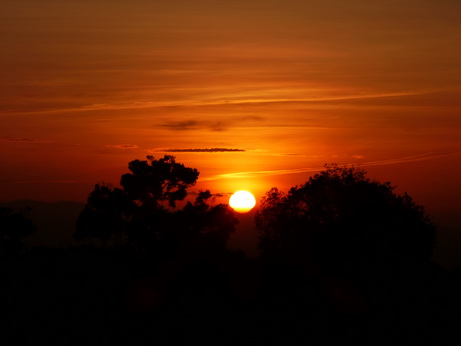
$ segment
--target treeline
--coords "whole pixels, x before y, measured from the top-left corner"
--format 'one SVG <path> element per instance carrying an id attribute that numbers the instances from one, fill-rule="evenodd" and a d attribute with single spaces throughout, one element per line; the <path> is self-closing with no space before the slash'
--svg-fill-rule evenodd
<path id="1" fill-rule="evenodd" d="M 182 345 L 194 343 L 227 345 L 310 344 L 443 344 L 458 336 L 460 274 L 445 271 L 430 259 L 437 231 L 422 207 L 414 203 L 410 196 L 397 194 L 392 184 L 371 181 L 363 170 L 330 165 L 303 184 L 285 193 L 273 188 L 266 194 L 256 215 L 255 223 L 260 235 L 260 260 L 249 260 L 242 252 L 227 250 L 226 241 L 238 222 L 228 205 L 215 204 L 211 191 L 200 191 L 192 201 L 181 203 L 198 178 L 200 172 L 176 162 L 174 157 L 167 155 L 158 160 L 148 156 L 146 161 L 134 160 L 129 165 L 130 173 L 122 175 L 120 188 L 97 184 L 90 194 L 84 209 L 78 218 L 75 237 L 82 245 L 63 249 L 7 247 L 33 231 L 33 225 L 25 217 L 8 210 L 1 210 L 1 232 L 3 284 L 1 288 L 1 308 L 8 320 L 7 331 L 2 334 L 8 344 L 52 340 L 72 344 L 93 343 Z M 14 233 L 18 227 L 28 231 Z"/>

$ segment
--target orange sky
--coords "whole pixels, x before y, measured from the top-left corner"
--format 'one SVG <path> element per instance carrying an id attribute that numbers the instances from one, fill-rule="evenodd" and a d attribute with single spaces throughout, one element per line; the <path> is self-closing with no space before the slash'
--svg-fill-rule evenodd
<path id="1" fill-rule="evenodd" d="M 168 151 L 180 161 L 201 171 L 198 188 L 211 188 L 214 193 L 225 193 L 240 189 L 253 190 L 258 198 L 273 185 L 283 189 L 303 182 L 325 163 L 360 164 L 369 171 L 372 178 L 389 180 L 431 210 L 456 210 L 461 206 L 461 96 L 461 2 L 456 0 L 435 1 L 431 0 L 325 0 L 185 1 L 126 0 L 100 1 L 16 0 L 3 4 L 0 16 L 1 47 L 0 112 L 0 200 L 23 199 L 84 201 L 96 182 L 105 181 L 117 184 L 129 161 L 149 154 L 159 157 Z M 222 152 L 204 151 L 212 148 L 243 150 Z"/>

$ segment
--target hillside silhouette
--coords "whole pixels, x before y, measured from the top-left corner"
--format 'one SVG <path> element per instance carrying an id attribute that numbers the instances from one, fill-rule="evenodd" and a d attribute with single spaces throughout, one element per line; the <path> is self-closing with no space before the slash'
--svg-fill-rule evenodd
<path id="1" fill-rule="evenodd" d="M 431 253 L 436 243 L 436 230 L 425 211 L 406 194 L 398 195 L 390 182 L 382 183 L 369 179 L 364 170 L 330 165 L 301 185 L 294 187 L 285 194 L 274 187 L 263 199 L 254 219 L 259 232 L 260 259 L 248 259 L 242 251 L 229 250 L 227 242 L 237 223 L 237 218 L 227 205 L 215 203 L 213 193 L 207 190 L 192 194 L 189 190 L 200 176 L 198 171 L 176 162 L 173 156 L 166 155 L 158 160 L 150 156 L 144 161 L 136 160 L 129 163 L 129 173 L 121 176 L 121 188 L 97 184 L 80 212 L 74 235 L 77 245 L 56 247 L 25 247 L 21 252 L 3 252 L 0 264 L 4 280 L 0 290 L 0 308 L 7 320 L 6 329 L 0 336 L 6 344 L 26 344 L 44 341 L 71 344 L 143 344 L 172 345 L 205 344 L 233 345 L 366 344 L 389 345 L 448 344 L 458 336 L 461 278 L 460 270 L 449 273 L 431 260 Z M 20 219 L 17 236 L 23 241 L 29 236 L 32 224 L 24 214 Z M 1 227 L 5 228 L 7 218 L 3 218 Z"/>

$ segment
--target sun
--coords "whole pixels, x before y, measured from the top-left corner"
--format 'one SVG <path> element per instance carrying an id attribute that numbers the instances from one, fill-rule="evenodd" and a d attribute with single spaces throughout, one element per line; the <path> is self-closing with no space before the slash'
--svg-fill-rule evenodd
<path id="1" fill-rule="evenodd" d="M 251 193 L 247 191 L 241 190 L 236 192 L 231 196 L 229 200 L 229 204 L 235 211 L 240 213 L 244 213 L 248 212 L 255 206 L 256 202 L 255 198 L 252 193 Z"/>

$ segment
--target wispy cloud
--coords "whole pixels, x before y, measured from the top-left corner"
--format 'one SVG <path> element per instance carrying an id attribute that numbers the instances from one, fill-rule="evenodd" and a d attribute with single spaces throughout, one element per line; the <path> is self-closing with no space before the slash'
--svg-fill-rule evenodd
<path id="1" fill-rule="evenodd" d="M 207 129 L 213 131 L 223 131 L 235 125 L 243 122 L 252 121 L 261 121 L 264 119 L 262 117 L 251 116 L 247 117 L 232 117 L 231 119 L 211 120 L 189 120 L 171 121 L 167 121 L 159 126 L 165 128 L 172 130 L 177 130 L 181 131 L 199 129 Z"/>
<path id="2" fill-rule="evenodd" d="M 245 150 L 248 155 L 259 156 L 266 156 L 285 157 L 289 157 L 316 158 L 320 157 L 318 155 L 294 153 L 293 152 L 289 153 L 283 152 L 276 152 L 265 149 L 247 149 Z M 300 128 L 302 127 L 297 127 Z"/>
<path id="3" fill-rule="evenodd" d="M 135 149 L 140 148 L 136 145 L 130 144 L 120 144 L 116 145 L 106 145 L 106 147 L 111 148 L 126 150 L 131 149 Z"/>
<path id="4" fill-rule="evenodd" d="M 325 167 L 307 167 L 303 168 L 298 168 L 282 170 L 269 170 L 259 171 L 241 172 L 222 174 L 199 179 L 202 181 L 210 181 L 223 179 L 246 178 L 252 178 L 264 176 L 273 176 L 280 175 L 304 173 L 321 171 Z M 388 165 L 412 162 L 423 161 L 444 157 L 452 156 L 461 154 L 459 151 L 455 153 L 427 153 L 399 158 L 385 160 L 364 162 L 350 163 L 345 164 L 345 166 L 367 167 L 372 166 Z"/>
<path id="5" fill-rule="evenodd" d="M 201 178 L 200 181 L 208 181 L 224 179 L 239 178 L 251 178 L 263 176 L 270 176 L 290 174 L 309 172 L 318 171 L 323 168 L 298 168 L 300 169 L 276 170 L 252 171 L 246 172 L 241 172 L 221 174 L 210 177 Z"/>
<path id="6" fill-rule="evenodd" d="M 159 126 L 175 130 L 186 130 L 195 129 L 199 127 L 199 122 L 197 121 L 191 120 L 188 120 L 184 121 L 169 121 Z"/>
<path id="7" fill-rule="evenodd" d="M 179 130 L 181 131 L 186 130 L 190 130 L 200 128 L 205 128 L 214 131 L 223 131 L 228 128 L 231 122 L 227 121 L 203 121 L 188 120 L 184 121 L 168 121 L 159 126 L 173 130 Z"/>
<path id="8" fill-rule="evenodd" d="M 206 153 L 227 152 L 245 152 L 245 149 L 235 148 L 158 148 L 154 149 L 150 149 L 149 152 L 166 152 L 179 153 L 183 152 L 196 153 Z"/>
<path id="9" fill-rule="evenodd" d="M 114 103 L 92 104 L 63 108 L 55 108 L 35 110 L 12 111 L 11 114 L 52 114 L 66 112 L 80 112 L 110 110 L 125 110 L 148 109 L 168 107 L 195 107 L 208 106 L 231 105 L 257 104 L 278 103 L 308 103 L 349 100 L 372 99 L 381 98 L 400 97 L 429 94 L 436 92 L 438 90 L 418 90 L 411 91 L 388 93 L 362 93 L 346 95 L 338 95 L 311 97 L 302 98 L 298 97 L 246 98 L 238 97 L 231 95 L 216 99 L 204 99 L 202 100 L 192 99 L 181 101 L 139 101 Z M 193 121 L 182 124 L 178 122 L 165 123 L 163 126 L 168 127 L 194 126 Z M 219 122 L 214 123 L 219 124 Z"/>
<path id="10" fill-rule="evenodd" d="M 31 138 L 21 137 L 0 137 L 0 142 L 20 143 L 50 143 L 51 141 L 40 140 Z"/>
<path id="11" fill-rule="evenodd" d="M 439 158 L 453 156 L 461 154 L 460 152 L 455 152 L 453 153 L 425 153 L 417 155 L 385 160 L 372 161 L 355 164 L 348 164 L 351 165 L 359 166 L 363 167 L 374 166 L 387 165 L 403 163 L 411 162 L 424 161 Z"/>
<path id="12" fill-rule="evenodd" d="M 229 196 L 233 194 L 232 192 L 222 192 L 218 193 L 212 193 L 211 196 L 214 197 L 224 197 Z M 199 190 L 201 191 L 192 191 L 188 192 L 188 195 L 193 196 L 197 196 L 203 191 Z"/>
<path id="13" fill-rule="evenodd" d="M 198 106 L 213 105 L 255 104 L 268 103 L 310 103 L 314 102 L 337 101 L 348 100 L 381 98 L 398 97 L 411 96 L 431 93 L 434 91 L 409 91 L 407 92 L 384 93 L 374 94 L 373 93 L 367 94 L 338 95 L 334 96 L 325 96 L 302 98 L 255 98 L 249 99 L 245 98 L 241 99 L 233 99 L 209 101 L 194 104 Z"/>
<path id="14" fill-rule="evenodd" d="M 382 98 L 401 97 L 428 94 L 435 92 L 435 90 L 416 90 L 412 91 L 397 92 L 381 93 L 363 93 L 343 95 L 332 95 L 312 97 L 283 97 L 251 98 L 239 97 L 231 94 L 217 99 L 213 99 L 174 101 L 164 101 L 158 102 L 148 101 L 124 103 L 117 103 L 97 104 L 87 105 L 74 110 L 101 110 L 124 109 L 135 109 L 178 106 L 202 106 L 225 105 L 251 104 L 270 103 L 291 103 L 300 102 L 305 103 L 331 101 Z"/>
<path id="15" fill-rule="evenodd" d="M 41 183 L 50 184 L 66 184 L 70 183 L 71 184 L 76 183 L 80 183 L 80 181 L 74 180 L 18 180 L 16 181 L 12 181 L 13 184 L 37 184 Z"/>

